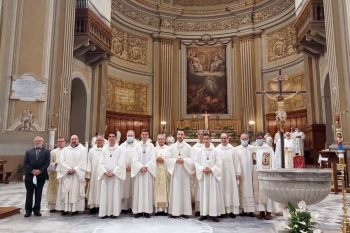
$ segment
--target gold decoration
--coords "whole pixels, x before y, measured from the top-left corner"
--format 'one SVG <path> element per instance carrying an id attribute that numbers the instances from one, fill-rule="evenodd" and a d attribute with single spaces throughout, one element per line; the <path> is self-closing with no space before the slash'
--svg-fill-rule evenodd
<path id="1" fill-rule="evenodd" d="M 266 59 L 268 63 L 275 62 L 279 60 L 282 60 L 292 56 L 296 54 L 296 50 L 293 47 L 296 41 L 295 32 L 294 28 L 290 25 L 278 31 L 267 34 L 266 41 L 267 46 L 266 47 Z"/>
<path id="2" fill-rule="evenodd" d="M 211 6 L 224 4 L 228 4 L 234 2 L 234 0 L 176 0 L 175 3 L 176 4 L 183 6 Z"/>
<path id="3" fill-rule="evenodd" d="M 171 11 L 177 14 L 181 13 L 186 15 L 190 14 L 197 15 L 224 13 L 229 14 L 226 20 L 218 20 L 215 18 L 199 21 L 181 20 L 181 17 L 175 20 L 171 20 L 159 17 L 152 14 L 137 10 L 133 7 L 132 9 L 121 0 L 113 0 L 112 5 L 113 11 L 117 11 L 125 16 L 142 24 L 158 28 L 160 27 L 169 28 L 181 31 L 205 31 L 224 30 L 236 28 L 244 25 L 251 24 L 253 20 L 255 23 L 260 22 L 274 17 L 287 9 L 294 4 L 294 0 L 280 0 L 272 8 L 257 10 L 253 16 L 248 12 L 239 16 L 232 16 L 231 11 L 251 5 L 263 0 L 255 1 L 252 0 L 236 4 L 226 9 L 222 9 L 210 11 L 185 11 L 179 8 L 161 6 L 157 5 L 157 11 L 160 9 L 167 11 Z M 143 4 L 146 2 L 142 0 L 136 0 Z M 150 3 L 147 3 L 147 6 L 154 6 Z"/>
<path id="4" fill-rule="evenodd" d="M 282 86 L 283 91 L 288 91 L 286 90 L 295 91 L 299 91 L 306 90 L 305 77 L 304 72 L 290 76 L 288 76 L 288 80 L 283 81 Z M 290 99 L 287 99 L 288 95 L 285 95 L 286 100 L 284 102 L 284 108 L 286 112 L 289 111 L 293 111 L 305 109 L 307 108 L 306 97 L 306 95 L 297 95 Z M 268 101 L 268 111 L 271 112 L 276 112 L 278 109 L 277 102 L 269 98 Z M 268 83 L 268 91 L 278 91 L 279 89 L 278 83 L 273 81 L 274 80 L 270 80 Z"/>
<path id="5" fill-rule="evenodd" d="M 123 113 L 144 114 L 146 115 L 149 114 L 148 109 L 148 103 L 149 99 L 148 95 L 149 89 L 149 84 L 131 82 L 126 80 L 117 78 L 116 77 L 108 76 L 107 103 L 107 111 L 119 112 Z"/>
<path id="6" fill-rule="evenodd" d="M 148 46 L 148 39 L 132 35 L 115 28 L 113 30 L 112 51 L 114 54 L 114 56 L 125 61 L 137 64 L 144 66 L 147 66 Z"/>

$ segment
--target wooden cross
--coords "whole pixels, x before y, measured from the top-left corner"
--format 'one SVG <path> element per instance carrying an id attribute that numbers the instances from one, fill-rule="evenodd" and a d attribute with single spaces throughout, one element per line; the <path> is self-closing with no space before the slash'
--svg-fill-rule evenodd
<path id="1" fill-rule="evenodd" d="M 290 94 L 294 95 L 299 94 L 306 94 L 306 91 L 283 91 L 283 85 L 282 87 L 283 81 L 288 80 L 288 77 L 282 75 L 282 68 L 278 69 L 279 74 L 272 80 L 279 83 L 279 90 L 277 91 L 264 91 L 256 92 L 256 94 L 263 94 L 272 95 L 276 94 L 280 96 L 282 96 L 285 94 Z M 283 126 L 283 122 L 280 122 L 281 126 L 280 134 L 281 146 L 281 168 L 285 168 L 284 146 L 284 139 Z M 277 101 L 277 96 L 275 100 Z"/>

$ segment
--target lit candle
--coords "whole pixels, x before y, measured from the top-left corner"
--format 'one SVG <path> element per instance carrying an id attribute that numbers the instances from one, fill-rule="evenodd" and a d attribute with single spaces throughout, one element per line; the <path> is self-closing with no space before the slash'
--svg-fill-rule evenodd
<path id="1" fill-rule="evenodd" d="M 88 149 L 88 142 L 86 140 L 85 144 L 85 148 Z"/>

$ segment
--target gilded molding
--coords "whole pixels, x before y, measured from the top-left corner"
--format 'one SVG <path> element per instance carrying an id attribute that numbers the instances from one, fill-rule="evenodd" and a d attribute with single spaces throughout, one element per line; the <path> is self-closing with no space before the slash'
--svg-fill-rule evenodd
<path id="1" fill-rule="evenodd" d="M 183 6 L 214 6 L 218 5 L 227 4 L 234 2 L 236 0 L 175 0 L 175 4 L 177 4 Z"/>
<path id="2" fill-rule="evenodd" d="M 288 26 L 281 29 L 277 31 L 270 33 L 266 35 L 266 59 L 267 63 L 272 63 L 281 60 L 283 60 L 294 55 L 296 55 L 296 51 L 294 47 L 296 40 L 295 31 L 292 25 L 288 25 Z"/>
<path id="3" fill-rule="evenodd" d="M 296 74 L 289 76 L 288 75 L 288 80 L 283 81 L 282 86 L 283 91 L 297 91 L 306 90 L 306 83 L 304 71 L 300 73 Z M 307 109 L 307 104 L 306 95 L 303 95 L 299 94 L 290 99 L 285 100 L 285 110 L 288 111 L 294 111 L 298 110 Z M 273 100 L 269 99 L 268 100 L 268 110 L 269 112 L 273 112 L 277 111 L 277 102 Z M 276 81 L 271 80 L 269 81 L 268 82 L 268 90 L 271 91 L 276 91 L 279 89 L 279 85 Z"/>
<path id="4" fill-rule="evenodd" d="M 280 0 L 277 4 L 270 8 L 266 9 L 258 10 L 252 16 L 249 11 L 242 15 L 234 16 L 230 15 L 225 19 L 219 21 L 215 19 L 208 21 L 210 19 L 199 21 L 190 21 L 189 19 L 181 20 L 181 17 L 174 20 L 167 18 L 162 18 L 158 16 L 155 11 L 153 14 L 138 10 L 132 8 L 121 0 L 113 0 L 113 9 L 130 18 L 142 24 L 159 28 L 159 27 L 181 31 L 207 31 L 224 30 L 237 28 L 248 24 L 255 23 L 270 19 L 281 13 L 294 4 L 294 0 Z M 225 8 L 224 11 L 228 11 Z M 205 14 L 209 14 L 206 11 Z"/>
<path id="5" fill-rule="evenodd" d="M 113 28 L 112 52 L 116 58 L 132 63 L 144 66 L 148 66 L 148 39 L 138 36 L 132 35 L 123 31 L 119 29 Z"/>

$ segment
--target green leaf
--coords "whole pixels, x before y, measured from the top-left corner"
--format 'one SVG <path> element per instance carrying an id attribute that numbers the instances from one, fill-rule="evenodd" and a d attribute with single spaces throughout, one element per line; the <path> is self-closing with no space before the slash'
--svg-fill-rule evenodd
<path id="1" fill-rule="evenodd" d="M 288 202 L 287 207 L 288 205 L 288 209 L 291 211 L 289 212 L 295 212 L 296 210 L 292 203 Z"/>

